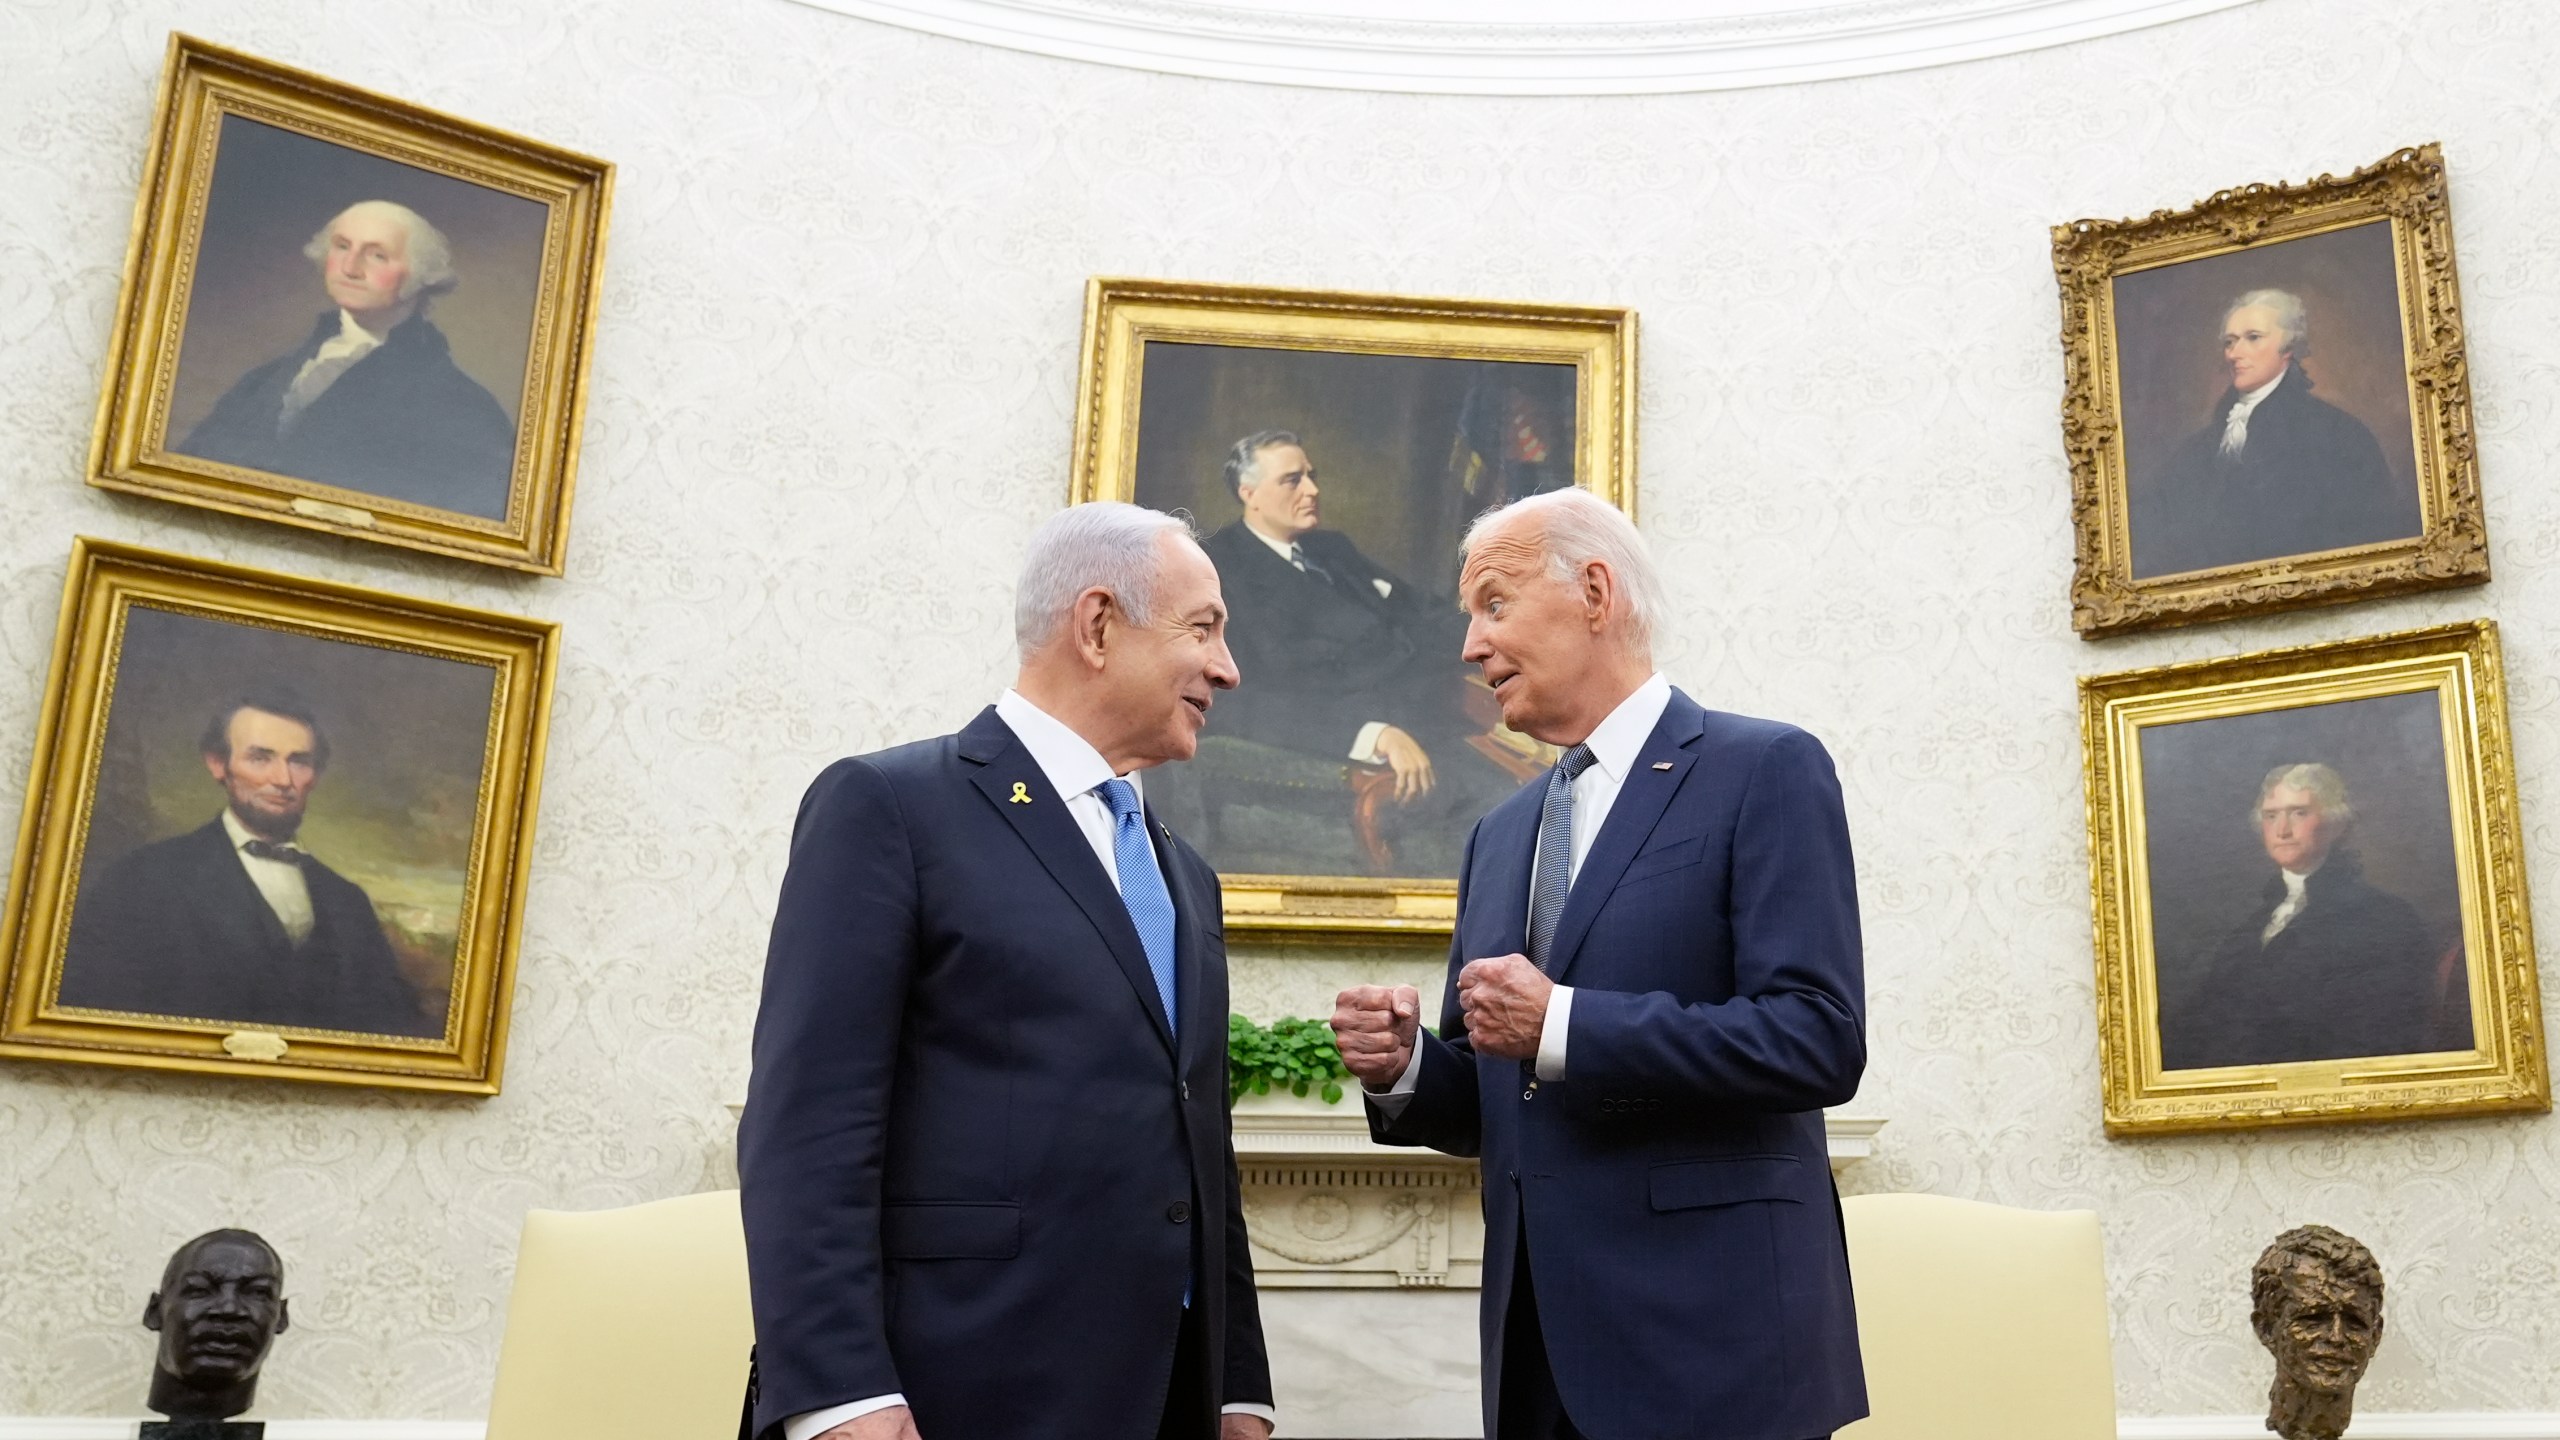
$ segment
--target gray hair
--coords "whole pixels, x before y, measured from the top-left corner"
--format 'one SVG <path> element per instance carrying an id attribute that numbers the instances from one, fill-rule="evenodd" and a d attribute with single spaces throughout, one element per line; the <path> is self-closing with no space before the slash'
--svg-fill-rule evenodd
<path id="1" fill-rule="evenodd" d="M 1668 611 L 1664 584 L 1640 533 L 1623 512 L 1585 489 L 1571 487 L 1535 494 L 1485 512 L 1469 525 L 1461 544 L 1461 558 L 1494 530 L 1526 515 L 1543 520 L 1541 543 L 1551 577 L 1560 584 L 1578 586 L 1584 568 L 1595 560 L 1606 564 L 1616 579 L 1624 604 L 1622 618 L 1626 640 L 1639 651 L 1650 654 L 1656 624 Z"/>
<path id="2" fill-rule="evenodd" d="M 321 228 L 304 247 L 303 254 L 317 264 L 325 260 L 331 235 L 341 220 L 360 214 L 388 219 L 400 225 L 406 235 L 406 255 L 409 271 L 400 291 L 400 299 L 409 300 L 422 292 L 437 296 L 457 287 L 460 279 L 452 264 L 450 244 L 442 232 L 415 211 L 388 200 L 367 200 L 348 206 Z"/>
<path id="3" fill-rule="evenodd" d="M 1096 588 L 1106 590 L 1133 626 L 1152 624 L 1161 559 L 1156 550 L 1158 537 L 1171 533 L 1195 540 L 1198 536 L 1188 518 L 1122 502 L 1096 501 L 1070 507 L 1048 518 L 1033 534 L 1019 573 L 1015 601 L 1015 634 L 1019 654 L 1026 662 L 1055 638 L 1081 593 Z"/>
<path id="4" fill-rule="evenodd" d="M 2351 827 L 2356 819 L 2343 780 L 2333 768 L 2321 763 L 2292 763 L 2277 766 L 2266 775 L 2259 790 L 2257 806 L 2262 809 L 2267 798 L 2279 787 L 2303 789 L 2311 795 L 2325 819 L 2335 821 L 2342 827 Z"/>
<path id="5" fill-rule="evenodd" d="M 2227 327 L 2230 315 L 2243 308 L 2264 307 L 2274 312 L 2277 326 L 2285 336 L 2284 351 L 2297 358 L 2308 354 L 2310 347 L 2306 309 L 2301 299 L 2291 292 L 2269 288 L 2261 288 L 2244 292 L 2226 307 L 2223 319 Z"/>
<path id="6" fill-rule="evenodd" d="M 1244 436 L 1232 446 L 1223 464 L 1223 472 L 1228 487 L 1241 501 L 1243 484 L 1254 475 L 1255 463 L 1261 450 L 1279 445 L 1304 446 L 1297 434 L 1284 429 L 1263 429 Z"/>

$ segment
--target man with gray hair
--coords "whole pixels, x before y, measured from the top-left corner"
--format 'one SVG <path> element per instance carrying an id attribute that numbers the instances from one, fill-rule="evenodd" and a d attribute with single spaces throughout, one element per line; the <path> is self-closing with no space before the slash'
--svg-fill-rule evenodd
<path id="1" fill-rule="evenodd" d="M 2423 527 L 2415 481 L 2395 478 L 2372 431 L 2358 418 L 2314 395 L 2301 361 L 2310 353 L 2310 327 L 2305 303 L 2290 291 L 2261 288 L 2238 295 L 2223 312 L 2220 342 L 2228 385 L 2207 424 L 2180 444 L 2156 469 L 2134 455 L 2136 481 L 2129 494 L 2134 574 L 2145 578 L 2417 536 Z"/>
<path id="2" fill-rule="evenodd" d="M 1846 1252 L 1820 1112 L 1855 1095 L 1865 1060 L 1862 956 L 1852 860 L 1839 783 L 1823 746 L 1797 727 L 1703 709 L 1654 670 L 1652 639 L 1665 614 L 1664 589 L 1632 523 L 1597 497 L 1575 489 L 1537 495 L 1486 515 L 1467 534 L 1460 590 L 1470 621 L 1465 644 L 1515 728 L 1566 750 L 1551 775 L 1486 814 L 1469 839 L 1439 1033 L 1420 1032 L 1415 989 L 1364 985 L 1341 992 L 1333 1022 L 1345 1061 L 1365 1085 L 1375 1139 L 1482 1158 L 1486 1231 L 1481 1321 L 1485 1434 L 1492 1440 L 1604 1440 L 1675 1435 L 1770 1440 L 1821 1437 L 1867 1413 Z"/>
<path id="3" fill-rule="evenodd" d="M 497 398 L 454 364 L 446 337 L 425 315 L 428 302 L 458 285 L 447 237 L 414 210 L 388 200 L 366 200 L 343 209 L 304 247 L 332 304 L 297 348 L 243 375 L 176 449 L 190 456 L 363 492 L 373 496 L 497 520 L 508 514 L 515 432 Z"/>
<path id="4" fill-rule="evenodd" d="M 1218 576 L 1181 519 L 1126 504 L 1099 501 L 1055 515 L 1034 534 L 1016 593 L 1017 682 L 958 733 L 835 762 L 803 799 L 772 930 L 738 1154 L 757 1347 L 741 1436 L 764 1440 L 1264 1440 L 1274 1417 L 1226 1107 L 1227 981 L 1217 874 L 1145 804 L 1143 770 L 1191 755 L 1217 694 L 1236 685 Z"/>
<path id="5" fill-rule="evenodd" d="M 2343 847 L 2358 822 L 2341 775 L 2327 763 L 2287 762 L 2266 773 L 2250 818 L 2266 856 L 2278 866 L 2254 903 L 2183 981 L 2164 973 L 2163 988 L 2177 990 L 2164 1004 L 2160 1030 L 2164 1068 L 2173 1070 L 2271 1064 L 2468 1049 L 2472 1042 L 2466 985 L 2454 952 L 2437 946 L 2414 906 L 2367 881 L 2358 854 Z"/>

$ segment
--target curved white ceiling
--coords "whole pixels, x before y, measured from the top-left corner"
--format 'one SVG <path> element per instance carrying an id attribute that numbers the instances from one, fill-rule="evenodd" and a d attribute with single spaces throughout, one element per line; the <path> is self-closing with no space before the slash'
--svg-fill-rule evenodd
<path id="1" fill-rule="evenodd" d="M 1193 76 L 1346 89 L 1475 94 L 1612 94 L 1715 90 L 1870 74 L 2001 55 L 2126 31 L 2246 4 L 2253 0 L 1640 0 L 914 0 L 799 0 L 804 4 L 931 33 L 1058 57 Z"/>

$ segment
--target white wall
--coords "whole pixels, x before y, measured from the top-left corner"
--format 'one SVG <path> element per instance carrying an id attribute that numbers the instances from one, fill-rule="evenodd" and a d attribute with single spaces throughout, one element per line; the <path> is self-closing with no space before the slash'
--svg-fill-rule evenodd
<path id="1" fill-rule="evenodd" d="M 2113 1144 L 2100 1137 L 2074 675 L 2484 613 L 2505 621 L 2533 879 L 2557 895 L 2548 774 L 2560 753 L 2560 506 L 2544 458 L 2560 449 L 2560 155 L 2560 14 L 2529 0 L 2277 0 L 2128 37 L 1948 69 L 1769 91 L 1605 101 L 1384 97 L 1172 79 L 977 49 L 767 0 L 428 0 L 414 5 L 7 0 L 0 32 L 0 733 L 29 734 L 70 535 L 87 532 L 560 618 L 568 634 L 505 1096 L 472 1103 L 28 1065 L 0 1066 L 0 1414 L 132 1414 L 148 1354 L 138 1305 L 173 1242 L 219 1222 L 255 1225 L 285 1249 L 298 1305 L 261 1407 L 274 1416 L 473 1418 L 484 1405 L 522 1211 L 626 1203 L 721 1181 L 765 923 L 798 790 L 825 758 L 954 727 L 1006 678 L 1006 581 L 1027 530 L 1063 498 L 1081 284 L 1093 272 L 1623 304 L 1642 312 L 1642 507 L 1682 613 L 1666 668 L 1707 703 L 1799 720 L 1833 744 L 1847 779 L 1870 933 L 1875 1058 L 1859 1109 L 1894 1122 L 1852 1183 L 2103 1212 L 2129 1413 L 2245 1413 L 2264 1393 L 2242 1299 L 2246 1261 L 2283 1226 L 2320 1219 L 2366 1238 L 2392 1274 L 2391 1332 L 2362 1399 L 2368 1410 L 2560 1410 L 2560 1146 L 2547 1119 L 2509 1119 Z M 172 26 L 616 159 L 623 167 L 568 580 L 523 581 L 89 491 L 79 481 L 157 69 Z M 2450 155 L 2498 582 L 2487 589 L 2090 646 L 2070 636 L 2050 222 L 2180 205 L 2227 184 L 2344 170 L 2431 137 Z M 1319 1013 L 1340 981 L 1434 962 L 1355 952 L 1243 956 L 1237 992 L 1257 1013 Z"/>

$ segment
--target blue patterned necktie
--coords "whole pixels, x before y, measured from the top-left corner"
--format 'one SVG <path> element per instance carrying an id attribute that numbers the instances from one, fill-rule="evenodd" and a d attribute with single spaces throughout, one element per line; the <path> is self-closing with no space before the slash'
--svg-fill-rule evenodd
<path id="1" fill-rule="evenodd" d="M 1571 887 L 1573 783 L 1597 758 L 1585 743 L 1567 749 L 1550 775 L 1543 801 L 1536 853 L 1536 871 L 1528 938 L 1528 958 L 1543 974 L 1548 968 L 1549 950 Z"/>
<path id="2" fill-rule="evenodd" d="M 1121 897 L 1139 936 L 1170 1028 L 1178 1030 L 1174 964 L 1175 911 L 1147 835 L 1144 817 L 1133 786 L 1125 779 L 1113 778 L 1094 788 L 1115 816 L 1114 853 Z"/>

